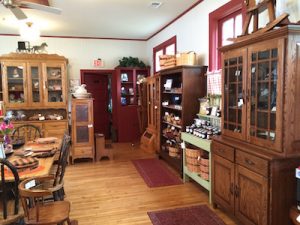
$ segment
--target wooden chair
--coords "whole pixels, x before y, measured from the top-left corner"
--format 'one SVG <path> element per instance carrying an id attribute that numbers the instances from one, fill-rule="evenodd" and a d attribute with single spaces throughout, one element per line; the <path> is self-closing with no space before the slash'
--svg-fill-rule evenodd
<path id="1" fill-rule="evenodd" d="M 29 141 L 33 141 L 37 138 L 43 137 L 42 136 L 40 129 L 36 126 L 29 124 L 24 124 L 26 125 L 22 125 L 13 130 L 12 135 L 12 137 L 13 139 L 20 138 L 24 137 L 25 142 Z"/>
<path id="2" fill-rule="evenodd" d="M 68 163 L 68 159 L 70 151 L 71 137 L 67 134 L 65 134 L 63 138 L 62 145 L 60 151 L 60 153 L 57 166 L 53 183 L 53 186 L 64 183 L 63 182 L 63 180 L 66 167 Z M 58 191 L 53 194 L 54 200 L 63 200 L 65 192 L 63 187 Z"/>
<path id="3" fill-rule="evenodd" d="M 14 224 L 20 220 L 23 216 L 23 214 L 19 212 L 19 190 L 18 192 L 19 177 L 18 173 L 16 169 L 8 160 L 4 159 L 0 159 L 1 171 L 1 177 L 0 194 L 0 198 L 2 201 L 2 205 L 0 208 L 2 208 L 2 212 L 0 214 L 0 224 L 4 225 L 13 224 Z M 6 182 L 5 177 L 5 170 L 12 173 L 14 177 L 15 182 L 12 183 Z"/>
<path id="4" fill-rule="evenodd" d="M 26 179 L 19 184 L 19 189 L 20 197 L 22 204 L 25 216 L 24 220 L 26 225 L 39 225 L 62 224 L 65 222 L 69 225 L 77 224 L 77 220 L 72 222 L 69 217 L 70 209 L 70 202 L 66 201 L 57 201 L 45 202 L 44 197 L 51 195 L 59 190 L 63 187 L 63 183 L 59 184 L 54 187 L 48 187 L 49 180 L 53 180 L 53 176 L 45 176 L 43 177 Z"/>

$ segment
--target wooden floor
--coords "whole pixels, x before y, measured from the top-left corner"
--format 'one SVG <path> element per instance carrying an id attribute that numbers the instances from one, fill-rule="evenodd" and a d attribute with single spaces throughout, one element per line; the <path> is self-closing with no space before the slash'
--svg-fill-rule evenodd
<path id="1" fill-rule="evenodd" d="M 65 176 L 65 189 L 67 196 L 67 200 L 71 201 L 71 218 L 78 220 L 79 224 L 86 225 L 150 225 L 152 224 L 146 212 L 152 211 L 173 208 L 202 204 L 208 204 L 208 193 L 193 181 L 182 185 L 154 188 L 148 188 L 136 170 L 131 161 L 133 159 L 156 157 L 154 154 L 149 154 L 144 152 L 137 147 L 122 143 L 113 144 L 114 156 L 114 160 L 111 161 L 104 159 L 99 162 L 93 163 L 90 161 L 75 161 L 75 164 L 68 166 Z M 232 225 L 236 224 L 227 216 L 219 210 L 215 210 L 210 206 L 208 206 L 212 209 L 220 216 L 227 225 Z"/>

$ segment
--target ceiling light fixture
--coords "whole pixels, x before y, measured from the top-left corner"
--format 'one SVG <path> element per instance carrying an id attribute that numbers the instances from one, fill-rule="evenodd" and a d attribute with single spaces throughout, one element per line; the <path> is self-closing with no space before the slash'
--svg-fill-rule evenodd
<path id="1" fill-rule="evenodd" d="M 162 2 L 154 1 L 149 3 L 151 4 L 149 5 L 151 8 L 158 9 L 162 4 Z"/>
<path id="2" fill-rule="evenodd" d="M 25 41 L 35 41 L 39 39 L 40 37 L 40 31 L 38 27 L 31 22 L 25 22 L 27 23 L 22 23 L 20 29 L 20 34 L 21 38 Z"/>

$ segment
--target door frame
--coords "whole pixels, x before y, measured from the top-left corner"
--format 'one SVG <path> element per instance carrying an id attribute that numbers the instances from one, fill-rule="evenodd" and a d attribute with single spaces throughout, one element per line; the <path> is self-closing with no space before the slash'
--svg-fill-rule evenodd
<path id="1" fill-rule="evenodd" d="M 117 105 L 116 92 L 114 82 L 115 84 L 115 79 L 116 73 L 115 75 L 115 70 L 111 69 L 80 69 L 80 83 L 83 84 L 85 83 L 85 77 L 87 73 L 91 74 L 95 74 L 101 76 L 107 76 L 109 73 L 111 76 L 111 88 L 112 106 L 113 104 L 112 111 L 112 126 L 117 123 L 115 113 L 117 111 L 116 106 Z"/>

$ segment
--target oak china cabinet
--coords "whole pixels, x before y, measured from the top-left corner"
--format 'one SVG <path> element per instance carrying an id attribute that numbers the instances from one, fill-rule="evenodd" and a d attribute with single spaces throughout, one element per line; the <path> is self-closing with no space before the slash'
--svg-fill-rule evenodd
<path id="1" fill-rule="evenodd" d="M 257 225 L 282 225 L 291 224 L 289 217 L 289 208 L 296 203 L 296 186 L 295 169 L 300 163 L 300 37 L 300 26 L 293 26 L 289 25 L 257 36 L 247 40 L 237 42 L 221 48 L 222 56 L 222 89 L 223 101 L 222 136 L 214 138 L 212 145 L 212 167 L 213 203 L 234 215 L 242 224 Z"/>
<path id="2" fill-rule="evenodd" d="M 94 124 L 93 113 L 93 99 L 72 99 L 72 110 L 71 114 L 72 128 L 72 155 L 71 153 L 72 162 L 73 164 L 75 159 L 82 158 L 90 158 L 94 161 L 95 156 L 94 141 L 94 127 L 93 122 Z"/>
<path id="3" fill-rule="evenodd" d="M 15 112 L 22 110 L 26 112 L 27 118 L 38 112 L 48 113 L 53 112 L 60 112 L 63 116 L 63 120 L 49 120 L 37 121 L 39 120 L 30 121 L 22 120 L 13 122 L 16 127 L 27 123 L 32 123 L 41 128 L 43 136 L 56 136 L 61 138 L 64 132 L 68 129 L 67 114 L 67 93 L 68 89 L 67 80 L 67 65 L 68 61 L 65 57 L 54 54 L 33 54 L 12 53 L 0 56 L 3 96 L 4 104 L 6 111 L 11 110 Z"/>

